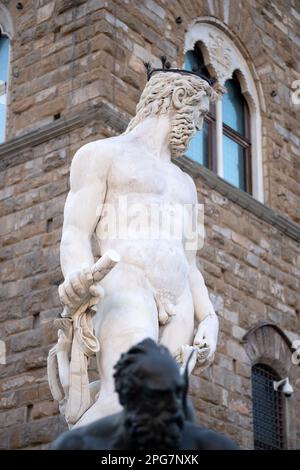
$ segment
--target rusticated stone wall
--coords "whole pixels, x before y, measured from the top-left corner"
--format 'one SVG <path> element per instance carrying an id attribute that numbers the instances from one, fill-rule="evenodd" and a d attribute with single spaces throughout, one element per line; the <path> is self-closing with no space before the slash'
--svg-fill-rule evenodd
<path id="1" fill-rule="evenodd" d="M 22 10 L 16 9 L 16 1 L 5 1 L 13 18 L 16 32 L 12 49 L 8 138 L 20 135 L 53 121 L 57 117 L 79 112 L 103 100 L 114 103 L 118 108 L 132 115 L 145 81 L 143 60 L 156 60 L 165 53 L 174 65 L 183 66 L 184 35 L 193 19 L 203 16 L 209 16 L 225 23 L 232 33 L 233 40 L 242 44 L 248 54 L 250 67 L 256 68 L 267 109 L 262 113 L 263 125 L 263 148 L 265 199 L 267 203 L 299 223 L 300 219 L 300 153 L 299 108 L 291 100 L 292 84 L 299 76 L 300 47 L 299 4 L 298 0 L 277 0 L 271 3 L 267 0 L 228 1 L 190 0 L 183 1 L 125 0 L 106 1 L 102 0 L 24 0 Z M 176 18 L 180 18 L 181 23 L 176 23 Z"/>
<path id="2" fill-rule="evenodd" d="M 43 448 L 64 428 L 64 424 L 57 414 L 57 406 L 51 399 L 45 369 L 48 350 L 55 340 L 55 332 L 51 323 L 61 309 L 57 293 L 57 286 L 63 280 L 59 265 L 59 243 L 61 232 L 63 207 L 68 187 L 68 175 L 71 156 L 79 146 L 88 141 L 109 135 L 115 127 L 119 133 L 122 129 L 122 119 L 115 118 L 103 107 L 98 117 L 60 136 L 50 138 L 45 134 L 33 146 L 22 149 L 32 156 L 20 164 L 10 161 L 10 156 L 3 156 L 2 163 L 6 169 L 2 171 L 1 186 L 1 241 L 1 338 L 5 338 L 7 349 L 7 365 L 1 366 L 0 391 L 0 405 L 1 445 L 6 448 Z M 206 242 L 199 254 L 199 262 L 221 323 L 218 351 L 214 365 L 201 378 L 197 372 L 191 377 L 191 395 L 202 423 L 229 435 L 247 448 L 252 446 L 250 358 L 241 340 L 248 330 L 260 321 L 273 322 L 285 331 L 291 339 L 296 338 L 299 327 L 299 290 L 298 263 L 300 251 L 299 244 L 268 223 L 214 190 L 206 183 L 197 165 L 184 158 L 177 163 L 194 177 L 199 193 L 199 201 L 205 203 Z M 293 402 L 293 412 L 299 428 L 300 394 L 299 367 L 293 373 L 293 382 L 296 392 Z M 22 160 L 22 150 L 18 157 Z"/>
<path id="3" fill-rule="evenodd" d="M 26 146 L 19 154 L 19 161 L 25 156 L 23 163 L 11 162 L 10 157 L 3 157 L 1 162 L 5 169 L 1 174 L 0 204 L 2 216 L 0 226 L 1 248 L 0 257 L 1 271 L 0 306 L 1 311 L 0 338 L 6 342 L 7 364 L 0 366 L 0 448 L 21 448 L 48 443 L 65 427 L 64 421 L 59 419 L 57 404 L 53 402 L 47 381 L 46 366 L 48 351 L 57 338 L 57 334 L 53 327 L 53 320 L 62 311 L 57 290 L 63 279 L 59 262 L 59 244 L 63 219 L 63 208 L 68 188 L 69 169 L 72 156 L 79 146 L 91 140 L 108 135 L 103 123 L 92 122 L 50 140 L 48 136 L 35 146 Z"/>

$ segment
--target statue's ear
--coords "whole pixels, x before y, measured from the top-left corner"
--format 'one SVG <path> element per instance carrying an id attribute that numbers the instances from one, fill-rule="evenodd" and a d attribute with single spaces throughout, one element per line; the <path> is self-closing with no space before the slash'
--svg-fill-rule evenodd
<path id="1" fill-rule="evenodd" d="M 178 87 L 173 91 L 172 98 L 172 102 L 175 109 L 179 109 L 182 108 L 183 104 L 184 96 L 185 98 L 186 93 L 185 89 L 182 87 Z"/>

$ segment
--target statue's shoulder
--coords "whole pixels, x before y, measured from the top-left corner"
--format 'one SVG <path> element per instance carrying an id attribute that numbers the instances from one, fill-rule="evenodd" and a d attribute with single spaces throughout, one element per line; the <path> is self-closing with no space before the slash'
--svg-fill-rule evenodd
<path id="1" fill-rule="evenodd" d="M 74 157 L 90 158 L 105 157 L 113 156 L 117 150 L 121 147 L 122 143 L 122 135 L 117 137 L 112 137 L 98 140 L 90 142 L 84 145 L 78 149 Z"/>
<path id="2" fill-rule="evenodd" d="M 122 148 L 121 136 L 119 137 L 113 137 L 89 142 L 78 149 L 73 157 L 71 164 L 71 172 L 75 174 L 80 173 L 88 168 L 96 174 L 100 171 L 103 172 L 108 169 L 115 156 L 119 154 Z"/>
<path id="3" fill-rule="evenodd" d="M 174 165 L 180 173 L 185 182 L 185 186 L 189 189 L 191 196 L 194 202 L 197 202 L 197 191 L 195 183 L 192 177 L 187 173 L 181 169 L 178 165 Z"/>
<path id="4" fill-rule="evenodd" d="M 183 171 L 183 175 L 184 174 L 188 184 L 193 191 L 196 192 L 197 192 L 195 183 L 192 177 L 187 173 Z"/>
<path id="5" fill-rule="evenodd" d="M 107 450 L 111 449 L 121 424 L 121 412 L 101 419 L 86 425 L 64 433 L 51 445 L 51 450 Z"/>
<path id="6" fill-rule="evenodd" d="M 186 446 L 195 450 L 239 450 L 238 446 L 229 438 L 222 434 L 190 422 L 185 422 L 184 431 L 184 440 L 183 444 Z"/>
<path id="7" fill-rule="evenodd" d="M 192 190 L 196 191 L 196 187 L 193 178 L 176 163 L 173 160 L 171 163 L 173 167 L 181 176 L 185 181 L 185 184 L 189 186 Z"/>
<path id="8" fill-rule="evenodd" d="M 58 437 L 50 446 L 50 450 L 78 450 L 76 449 L 83 450 L 84 448 L 84 438 L 81 434 L 74 430 L 75 431 L 69 431 L 65 432 Z"/>

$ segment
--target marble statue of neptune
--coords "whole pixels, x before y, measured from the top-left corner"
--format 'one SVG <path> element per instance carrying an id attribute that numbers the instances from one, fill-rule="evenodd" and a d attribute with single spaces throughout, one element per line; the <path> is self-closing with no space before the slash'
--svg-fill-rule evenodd
<path id="1" fill-rule="evenodd" d="M 149 337 L 165 346 L 183 367 L 191 353 L 195 351 L 192 367 L 197 362 L 203 368 L 211 363 L 216 349 L 218 330 L 218 321 L 202 276 L 196 262 L 197 245 L 189 239 L 189 229 L 195 221 L 198 204 L 194 181 L 173 162 L 185 152 L 192 137 L 202 126 L 204 117 L 215 94 L 209 83 L 196 75 L 174 71 L 156 70 L 148 81 L 139 101 L 136 114 L 122 135 L 92 142 L 80 148 L 73 158 L 70 173 L 70 190 L 65 204 L 63 229 L 60 251 L 64 281 L 59 288 L 59 295 L 64 308 L 59 327 L 59 340 L 52 353 L 57 355 L 60 383 L 53 384 L 53 372 L 48 364 L 51 390 L 64 390 L 65 396 L 59 398 L 62 412 L 66 414 L 66 399 L 72 395 L 72 409 L 67 420 L 71 426 L 81 426 L 113 413 L 121 409 L 114 387 L 113 368 L 122 354 L 135 344 Z M 89 351 L 96 352 L 100 380 L 94 384 L 82 383 L 81 374 L 86 374 L 87 361 L 82 361 L 82 353 L 89 357 Z M 92 237 L 96 238 L 101 256 L 96 265 L 92 249 Z M 170 233 L 170 225 L 177 228 L 176 235 Z M 68 327 L 73 321 L 73 331 Z"/>

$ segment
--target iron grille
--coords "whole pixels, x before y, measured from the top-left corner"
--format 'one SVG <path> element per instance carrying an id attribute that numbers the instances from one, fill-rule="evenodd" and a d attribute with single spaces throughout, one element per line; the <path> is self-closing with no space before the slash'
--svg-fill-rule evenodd
<path id="1" fill-rule="evenodd" d="M 273 382 L 280 380 L 279 376 L 269 367 L 263 364 L 256 364 L 252 369 L 252 387 L 253 409 L 254 450 L 278 450 L 286 448 L 285 440 L 284 417 L 284 400 L 282 392 L 274 391 Z"/>

